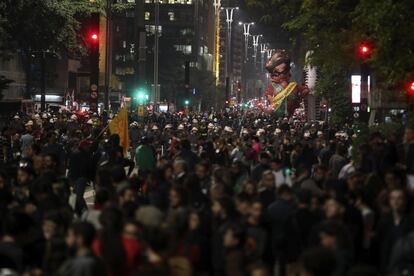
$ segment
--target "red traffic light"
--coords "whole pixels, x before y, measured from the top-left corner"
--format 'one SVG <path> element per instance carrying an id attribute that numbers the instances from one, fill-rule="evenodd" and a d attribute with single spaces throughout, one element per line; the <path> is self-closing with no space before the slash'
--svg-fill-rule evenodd
<path id="1" fill-rule="evenodd" d="M 366 58 L 367 57 L 371 54 L 372 50 L 372 48 L 367 43 L 363 43 L 359 45 L 359 54 L 362 58 Z"/>
<path id="2" fill-rule="evenodd" d="M 99 38 L 97 33 L 92 33 L 90 37 L 91 40 L 95 42 L 98 41 L 98 37 Z"/>
<path id="3" fill-rule="evenodd" d="M 414 81 L 409 81 L 406 86 L 406 90 L 408 94 L 408 95 L 413 96 L 414 96 Z"/>

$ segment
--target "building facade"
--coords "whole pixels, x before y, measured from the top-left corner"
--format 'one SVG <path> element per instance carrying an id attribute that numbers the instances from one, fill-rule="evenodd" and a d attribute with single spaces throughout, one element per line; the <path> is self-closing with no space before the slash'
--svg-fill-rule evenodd
<path id="1" fill-rule="evenodd" d="M 170 101 L 184 90 L 185 74 L 185 63 L 191 67 L 211 71 L 213 71 L 214 31 L 212 27 L 211 14 L 213 7 L 209 0 L 159 0 L 159 25 L 158 29 L 159 33 L 158 64 L 159 68 L 160 100 Z M 138 86 L 145 86 L 150 92 L 154 82 L 154 68 L 156 17 L 155 4 L 153 0 L 140 0 L 143 10 L 131 8 L 114 14 L 112 24 L 112 74 L 117 86 L 112 88 L 121 92 L 125 95 L 132 96 Z M 138 22 L 136 16 L 144 16 L 145 39 L 138 39 Z M 139 57 L 139 47 L 145 47 L 145 57 Z M 144 63 L 140 62 L 139 66 L 145 66 L 145 70 L 139 70 L 137 64 L 139 58 L 144 59 Z M 132 0 L 118 0 L 117 3 L 127 4 Z"/>

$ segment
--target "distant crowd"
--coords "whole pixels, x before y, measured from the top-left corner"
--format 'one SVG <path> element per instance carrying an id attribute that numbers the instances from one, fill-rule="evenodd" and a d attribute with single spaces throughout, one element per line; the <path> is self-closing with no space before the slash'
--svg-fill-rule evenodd
<path id="1" fill-rule="evenodd" d="M 0 149 L 0 275 L 61 275 L 88 276 L 155 275 L 304 276 L 414 275 L 414 126 L 403 126 L 386 135 L 372 131 L 362 139 L 358 128 L 348 125 L 336 126 L 317 121 L 309 122 L 293 118 L 279 118 L 267 113 L 238 111 L 183 114 L 179 113 L 148 114 L 143 117 L 129 114 L 129 149 L 122 148 L 119 135 L 110 133 L 107 127 L 112 118 L 91 113 L 69 113 L 64 111 L 53 113 L 17 114 L 1 122 Z"/>

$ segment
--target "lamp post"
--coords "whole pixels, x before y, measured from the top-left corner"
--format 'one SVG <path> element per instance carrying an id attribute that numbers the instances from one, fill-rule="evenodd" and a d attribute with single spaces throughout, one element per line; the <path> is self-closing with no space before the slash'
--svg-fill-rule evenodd
<path id="1" fill-rule="evenodd" d="M 253 42 L 254 52 L 253 56 L 254 60 L 254 65 L 256 68 L 257 58 L 257 53 L 259 42 L 260 37 L 262 37 L 262 35 L 253 35 Z"/>
<path id="2" fill-rule="evenodd" d="M 269 60 L 272 56 L 274 49 L 267 49 L 267 57 Z"/>
<path id="3" fill-rule="evenodd" d="M 240 23 L 238 24 L 243 26 L 244 33 L 243 33 L 245 40 L 245 63 L 248 59 L 248 45 L 250 33 L 250 27 L 255 24 L 254 22 L 246 23 L 242 22 L 238 22 Z"/>
<path id="4" fill-rule="evenodd" d="M 247 68 L 248 54 L 248 47 L 250 32 L 250 28 L 256 23 L 252 22 L 249 23 L 239 22 L 239 26 L 243 26 L 243 33 L 245 40 L 245 55 L 243 73 L 242 84 L 243 82 L 243 90 L 246 97 L 247 95 L 247 74 L 248 66 Z M 241 97 L 240 95 L 239 98 Z"/>
<path id="5" fill-rule="evenodd" d="M 230 95 L 230 83 L 231 85 L 230 78 L 230 72 L 231 52 L 231 45 L 232 25 L 233 21 L 234 11 L 239 9 L 239 7 L 222 7 L 221 9 L 225 11 L 226 15 L 227 31 L 227 40 L 226 59 L 225 66 L 226 86 L 226 99 L 228 99 Z"/>
<path id="6" fill-rule="evenodd" d="M 159 96 L 160 98 L 159 89 L 159 71 L 158 73 L 159 67 L 159 35 L 160 37 L 159 30 L 159 12 L 160 4 L 159 0 L 155 0 L 154 2 L 155 16 L 155 20 L 154 47 L 154 83 L 152 99 L 155 104 L 159 102 Z"/>
<path id="7" fill-rule="evenodd" d="M 267 44 L 263 43 L 261 44 L 260 44 L 261 60 L 261 71 L 265 70 L 264 69 L 264 57 L 267 50 Z"/>

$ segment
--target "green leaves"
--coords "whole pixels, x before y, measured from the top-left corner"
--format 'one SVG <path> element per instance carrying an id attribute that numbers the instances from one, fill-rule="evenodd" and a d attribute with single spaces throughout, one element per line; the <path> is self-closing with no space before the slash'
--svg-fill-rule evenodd
<path id="1" fill-rule="evenodd" d="M 78 37 L 77 32 L 80 26 L 79 18 L 90 14 L 91 12 L 99 10 L 99 3 L 93 3 L 88 0 L 44 0 L 40 1 L 34 0 L 4 0 L 0 6 L 1 13 L 0 22 L 0 32 L 7 40 L 1 39 L 1 45 L 3 49 L 15 50 L 20 49 L 26 51 L 35 51 L 52 50 L 57 51 L 61 49 L 73 50 L 78 48 Z"/>

